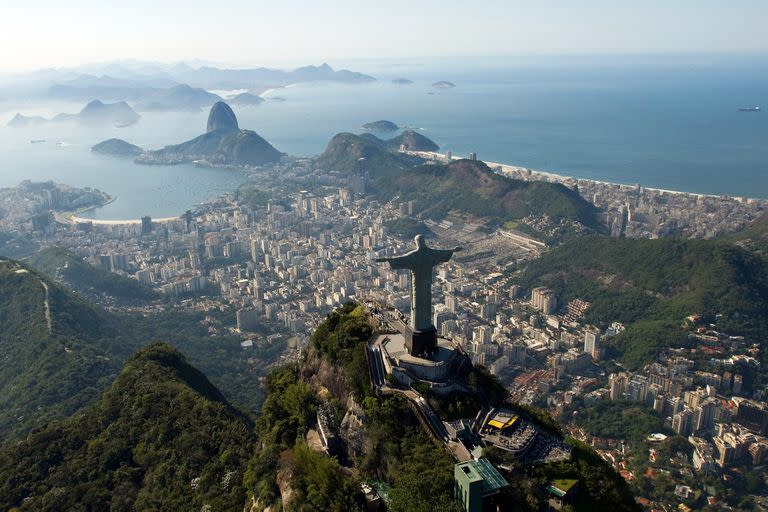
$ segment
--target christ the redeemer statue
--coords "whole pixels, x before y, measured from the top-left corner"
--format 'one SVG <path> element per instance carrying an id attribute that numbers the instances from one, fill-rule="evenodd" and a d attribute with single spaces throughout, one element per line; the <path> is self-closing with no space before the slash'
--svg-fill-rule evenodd
<path id="1" fill-rule="evenodd" d="M 427 247 L 422 235 L 418 235 L 414 238 L 417 248 L 403 255 L 390 258 L 378 258 L 376 262 L 388 262 L 393 270 L 402 269 L 407 269 L 411 271 L 411 299 L 410 334 L 411 340 L 406 340 L 411 354 L 416 355 L 433 351 L 437 342 L 436 330 L 432 323 L 431 288 L 434 268 L 437 264 L 448 262 L 451 258 L 454 252 L 461 251 L 460 246 L 453 249 L 440 250 Z"/>

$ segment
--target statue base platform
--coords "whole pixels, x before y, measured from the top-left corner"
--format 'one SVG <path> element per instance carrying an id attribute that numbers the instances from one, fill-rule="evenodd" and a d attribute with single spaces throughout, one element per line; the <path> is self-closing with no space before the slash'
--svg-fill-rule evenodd
<path id="1" fill-rule="evenodd" d="M 379 347 L 381 351 L 385 374 L 391 374 L 393 381 L 399 385 L 407 387 L 419 382 L 429 383 L 435 392 L 443 394 L 449 393 L 455 389 L 454 378 L 466 367 L 471 368 L 471 363 L 469 359 L 458 346 L 448 339 L 437 337 L 435 348 L 431 353 L 420 356 L 412 354 L 407 346 L 408 340 L 402 332 L 377 335 L 371 346 Z"/>
<path id="2" fill-rule="evenodd" d="M 433 325 L 428 328 L 421 330 L 414 330 L 408 327 L 404 333 L 406 347 L 409 353 L 414 356 L 419 357 L 429 356 L 436 351 L 438 344 L 438 339 L 436 330 Z"/>

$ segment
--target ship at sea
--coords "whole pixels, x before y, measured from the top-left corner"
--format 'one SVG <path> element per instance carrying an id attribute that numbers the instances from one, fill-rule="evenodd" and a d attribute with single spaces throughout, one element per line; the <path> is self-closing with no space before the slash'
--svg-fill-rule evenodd
<path id="1" fill-rule="evenodd" d="M 739 111 L 744 112 L 754 112 L 759 111 L 761 110 L 759 106 L 753 106 L 751 107 L 743 107 L 738 109 Z"/>

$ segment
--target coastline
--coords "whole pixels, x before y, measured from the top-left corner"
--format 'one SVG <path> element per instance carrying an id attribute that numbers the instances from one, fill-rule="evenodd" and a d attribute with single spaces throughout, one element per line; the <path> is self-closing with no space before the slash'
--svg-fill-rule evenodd
<path id="1" fill-rule="evenodd" d="M 664 194 L 686 196 L 698 198 L 727 199 L 752 202 L 768 203 L 768 199 L 743 196 L 734 196 L 726 194 L 709 194 L 644 186 L 639 184 L 633 184 L 619 183 L 600 180 L 563 175 L 552 172 L 531 169 L 520 166 L 480 160 L 492 169 L 497 171 L 506 176 L 527 181 L 543 181 L 560 183 L 569 186 L 580 183 L 590 183 L 603 186 L 615 187 L 626 190 L 639 189 Z M 436 152 L 416 151 L 406 151 L 404 152 L 430 160 L 448 163 L 448 154 Z M 450 161 L 460 160 L 466 158 L 451 154 Z"/>
<path id="2" fill-rule="evenodd" d="M 92 219 L 75 216 L 71 216 L 69 219 L 71 223 L 90 223 L 94 225 L 107 225 L 111 226 L 120 225 L 137 225 L 142 223 L 142 219 L 134 220 L 136 219 L 114 220 L 106 220 Z M 151 223 L 167 223 L 181 220 L 180 215 L 175 217 L 153 218 Z"/>
<path id="3" fill-rule="evenodd" d="M 127 225 L 142 224 L 141 219 L 119 219 L 115 220 L 97 219 L 92 219 L 79 216 L 83 213 L 97 209 L 108 205 L 117 200 L 117 196 L 109 196 L 108 200 L 100 204 L 91 206 L 72 212 L 61 213 L 56 215 L 58 221 L 69 224 L 84 223 L 90 223 L 94 225 Z M 152 223 L 164 223 L 179 220 L 180 216 L 168 217 L 152 219 Z"/>
<path id="4" fill-rule="evenodd" d="M 275 92 L 281 89 L 285 89 L 293 87 L 297 85 L 297 83 L 290 83 L 285 85 L 272 87 L 266 89 L 259 93 L 258 96 L 264 99 L 266 99 Z"/>

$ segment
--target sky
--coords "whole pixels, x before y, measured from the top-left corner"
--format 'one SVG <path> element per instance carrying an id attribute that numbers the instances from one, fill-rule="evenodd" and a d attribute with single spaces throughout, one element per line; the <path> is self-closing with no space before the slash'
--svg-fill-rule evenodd
<path id="1" fill-rule="evenodd" d="M 768 38 L 764 34 L 768 0 L 389 0 L 374 2 L 370 0 L 119 0 L 0 0 L 0 72 L 25 71 L 48 67 L 71 67 L 86 63 L 130 59 L 168 62 L 202 60 L 237 66 L 287 66 L 358 59 L 421 57 L 599 54 L 768 53 Z"/>

